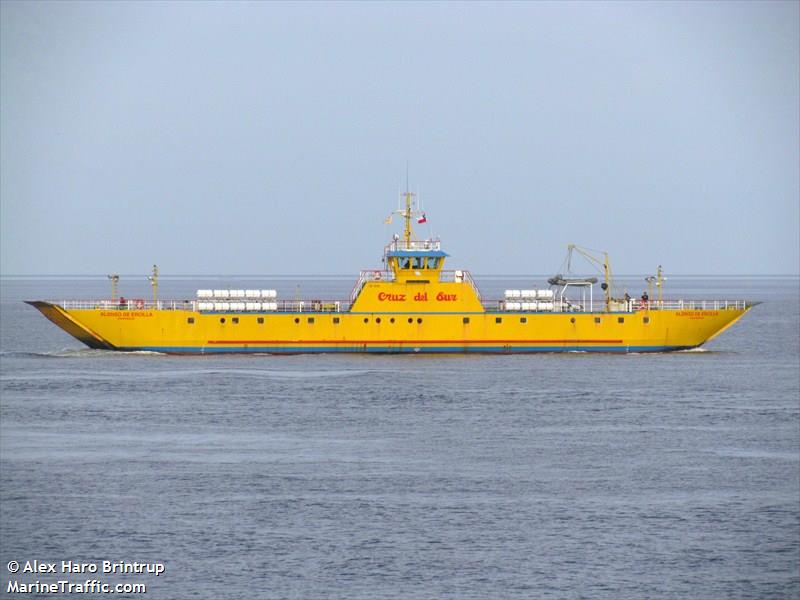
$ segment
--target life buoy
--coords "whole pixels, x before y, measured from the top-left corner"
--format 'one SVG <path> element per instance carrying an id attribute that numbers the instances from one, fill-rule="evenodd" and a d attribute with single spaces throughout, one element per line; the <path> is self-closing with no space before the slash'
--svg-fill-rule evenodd
<path id="1" fill-rule="evenodd" d="M 373 275 L 373 279 L 376 280 L 380 280 L 382 276 L 380 271 L 374 271 Z"/>
<path id="2" fill-rule="evenodd" d="M 142 299 L 134 299 L 133 302 L 134 308 L 139 309 L 143 309 L 146 302 Z"/>

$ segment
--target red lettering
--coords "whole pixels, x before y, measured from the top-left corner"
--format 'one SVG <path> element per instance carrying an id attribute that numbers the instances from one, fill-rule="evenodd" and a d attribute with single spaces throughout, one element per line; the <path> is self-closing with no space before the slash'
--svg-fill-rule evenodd
<path id="1" fill-rule="evenodd" d="M 393 294 L 382 292 L 378 293 L 378 301 L 393 301 L 395 302 L 400 301 L 406 301 L 406 294 Z"/>
<path id="2" fill-rule="evenodd" d="M 437 301 L 456 301 L 458 295 L 454 294 L 446 294 L 442 292 L 441 292 L 436 296 Z"/>

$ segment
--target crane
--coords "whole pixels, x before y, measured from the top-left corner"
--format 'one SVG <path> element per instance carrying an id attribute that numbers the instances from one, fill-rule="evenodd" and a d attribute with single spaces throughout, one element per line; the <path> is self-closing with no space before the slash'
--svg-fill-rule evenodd
<path id="1" fill-rule="evenodd" d="M 568 271 L 571 267 L 572 253 L 576 252 L 589 261 L 597 265 L 603 269 L 604 280 L 600 287 L 604 291 L 605 305 L 605 309 L 608 313 L 610 309 L 611 295 L 611 283 L 612 279 L 608 253 L 604 251 L 597 254 L 602 254 L 602 259 L 596 255 L 597 251 L 595 251 L 572 244 L 568 244 L 567 267 Z"/>

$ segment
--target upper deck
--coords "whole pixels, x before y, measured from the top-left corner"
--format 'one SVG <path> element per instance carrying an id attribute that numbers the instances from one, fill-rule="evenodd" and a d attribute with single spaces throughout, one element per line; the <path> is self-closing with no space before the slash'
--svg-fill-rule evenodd
<path id="1" fill-rule="evenodd" d="M 274 308 L 254 307 L 255 303 L 238 303 L 230 299 L 217 302 L 208 302 L 201 300 L 167 300 L 151 301 L 143 299 L 127 299 L 122 302 L 105 298 L 92 300 L 52 299 L 45 301 L 68 310 L 138 311 L 181 311 L 227 313 L 264 314 L 299 313 L 345 313 L 350 311 L 351 303 L 345 300 L 308 299 L 298 300 L 279 299 L 269 304 L 274 304 Z M 741 310 L 753 306 L 756 302 L 741 300 L 677 300 L 652 301 L 645 307 L 638 301 L 634 300 L 614 306 L 609 313 L 632 313 L 642 311 L 659 311 L 678 310 L 682 311 Z M 482 310 L 488 313 L 500 313 L 524 315 L 531 314 L 561 314 L 606 313 L 604 302 L 596 302 L 583 304 L 579 302 L 555 301 L 551 309 L 530 308 L 526 309 L 508 309 L 506 300 L 500 299 L 481 302 Z M 201 304 L 211 304 L 211 308 L 201 307 Z"/>

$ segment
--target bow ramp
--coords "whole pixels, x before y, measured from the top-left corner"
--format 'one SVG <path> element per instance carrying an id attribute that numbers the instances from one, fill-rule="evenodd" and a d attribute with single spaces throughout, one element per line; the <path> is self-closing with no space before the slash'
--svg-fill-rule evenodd
<path id="1" fill-rule="evenodd" d="M 34 307 L 41 312 L 44 316 L 63 330 L 91 348 L 96 349 L 106 349 L 113 350 L 115 347 L 101 336 L 87 327 L 79 323 L 62 308 L 56 304 L 44 301 L 26 301 L 26 303 Z"/>

